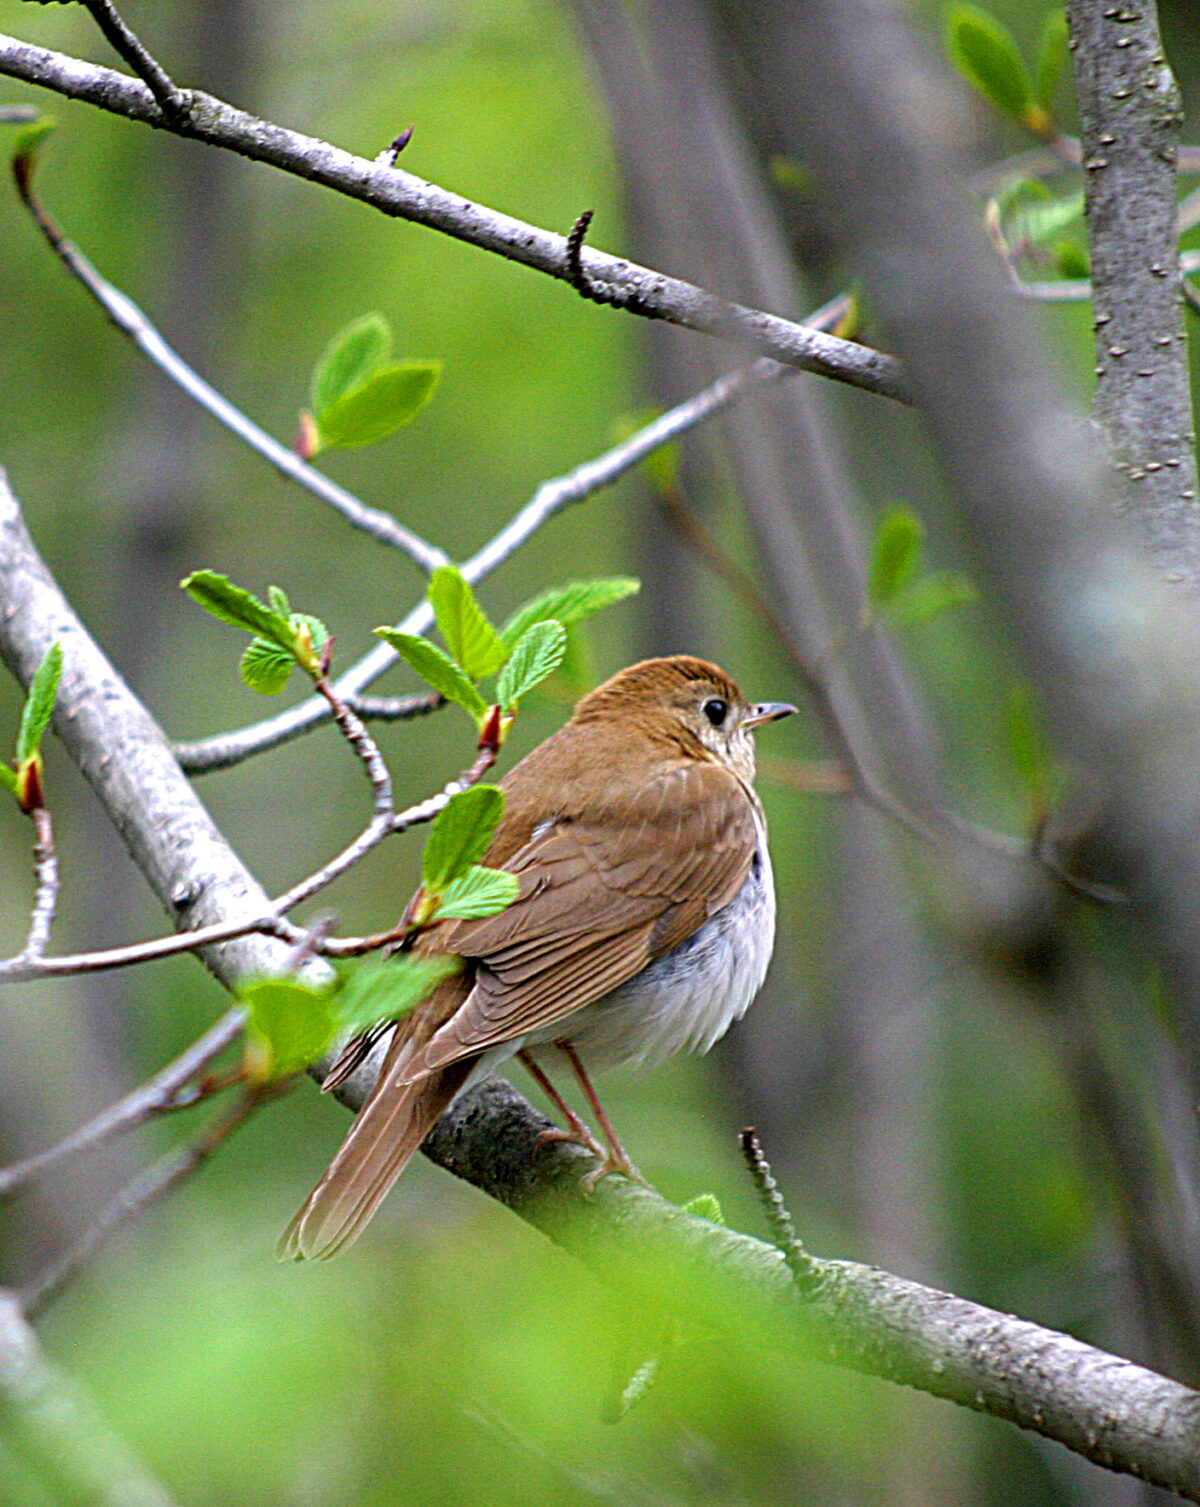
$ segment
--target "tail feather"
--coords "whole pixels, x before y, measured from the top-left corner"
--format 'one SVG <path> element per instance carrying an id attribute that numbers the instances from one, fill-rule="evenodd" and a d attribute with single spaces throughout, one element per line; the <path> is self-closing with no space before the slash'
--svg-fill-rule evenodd
<path id="1" fill-rule="evenodd" d="M 338 1154 L 281 1236 L 276 1253 L 280 1259 L 322 1259 L 334 1256 L 354 1242 L 467 1077 L 472 1063 L 463 1063 L 396 1090 L 374 1094 L 362 1110 Z"/>

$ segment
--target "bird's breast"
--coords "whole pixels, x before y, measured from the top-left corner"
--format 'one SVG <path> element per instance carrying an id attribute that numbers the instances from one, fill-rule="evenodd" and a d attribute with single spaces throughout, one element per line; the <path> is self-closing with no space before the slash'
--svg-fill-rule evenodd
<path id="1" fill-rule="evenodd" d="M 775 892 L 764 832 L 760 838 L 748 876 L 732 901 L 709 918 L 690 937 L 610 993 L 572 1016 L 543 1033 L 532 1033 L 524 1040 L 527 1048 L 568 1035 L 590 1073 L 623 1063 L 649 1068 L 681 1052 L 705 1052 L 745 1013 L 765 979 L 773 946 L 775 923 Z"/>

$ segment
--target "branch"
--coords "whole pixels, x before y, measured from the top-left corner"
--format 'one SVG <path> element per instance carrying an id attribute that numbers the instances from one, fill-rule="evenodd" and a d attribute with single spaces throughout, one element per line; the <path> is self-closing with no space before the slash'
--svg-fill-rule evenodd
<path id="1" fill-rule="evenodd" d="M 385 511 L 368 506 L 269 435 L 185 363 L 135 303 L 102 276 L 73 242 L 67 239 L 31 189 L 27 174 L 15 174 L 18 191 L 40 231 L 67 269 L 98 302 L 112 323 L 123 333 L 188 396 L 275 467 L 282 475 L 310 491 L 375 541 L 402 551 L 427 574 L 449 561 L 444 552 L 428 543 Z"/>
<path id="2" fill-rule="evenodd" d="M 51 1488 L 55 1501 L 90 1502 L 99 1507 L 172 1507 L 172 1499 L 111 1428 L 85 1390 L 49 1362 L 13 1295 L 0 1292 L 0 1393 L 5 1419 L 38 1469 L 40 1480 Z"/>
<path id="3" fill-rule="evenodd" d="M 488 543 L 459 568 L 473 586 L 488 577 L 559 512 L 610 486 L 657 450 L 747 394 L 788 376 L 790 368 L 765 359 L 725 375 L 662 415 L 617 446 L 560 477 L 544 482 L 525 506 Z M 179 763 L 188 773 L 199 774 L 236 765 L 246 759 L 302 735 L 330 715 L 328 704 L 319 696 L 313 696 L 282 713 L 233 733 L 175 746 Z M 334 691 L 347 705 L 356 706 L 355 697 L 397 661 L 396 652 L 381 642 L 335 682 Z M 401 632 L 423 634 L 433 625 L 433 611 L 423 599 L 398 626 Z"/>
<path id="4" fill-rule="evenodd" d="M 86 7 L 91 13 L 102 33 L 122 58 L 128 63 L 147 86 L 166 118 L 174 120 L 186 115 L 189 105 L 189 96 L 178 88 L 123 20 L 109 0 L 83 0 Z"/>
<path id="5" fill-rule="evenodd" d="M 230 1010 L 168 1066 L 53 1147 L 0 1170 L 0 1199 L 7 1197 L 66 1160 L 91 1149 L 125 1131 L 133 1129 L 154 1116 L 198 1101 L 196 1097 L 182 1098 L 183 1091 L 212 1060 L 242 1033 L 246 1012 L 239 1007 Z"/>
<path id="6" fill-rule="evenodd" d="M 1193 1500 L 1200 1500 L 1200 1395 L 1152 1371 L 1031 1323 L 856 1263 L 807 1259 L 812 1295 L 800 1294 L 781 1251 L 688 1214 L 626 1179 L 605 1178 L 590 1197 L 580 1187 L 579 1168 L 591 1161 L 580 1148 L 556 1146 L 534 1161 L 534 1145 L 548 1124 L 508 1083 L 492 1078 L 458 1101 L 439 1122 L 423 1148 L 433 1161 L 499 1200 L 610 1283 L 632 1292 L 639 1306 L 651 1298 L 670 1312 L 687 1314 L 718 1333 L 751 1327 L 761 1342 L 894 1381 L 1007 1420 L 1059 1442 L 1096 1463 L 1166 1486 Z"/>
<path id="7" fill-rule="evenodd" d="M 1129 513 L 1152 560 L 1168 577 L 1200 592 L 1200 527 L 1190 385 L 1178 249 L 1177 145 L 1182 121 L 1182 99 L 1164 55 L 1154 0 L 1135 6 L 1098 6 L 1087 0 L 1073 0 L 1067 5 L 1086 183 L 1086 218 L 1091 265 L 1097 382 L 1093 411 L 1131 488 Z"/>
<path id="8" fill-rule="evenodd" d="M 370 162 L 320 140 L 254 117 L 199 91 L 192 92 L 187 116 L 166 119 L 148 88 L 122 74 L 0 34 L 0 74 L 18 78 L 133 120 L 231 151 L 330 188 L 372 206 L 390 216 L 418 223 L 570 283 L 574 276 L 565 238 L 451 193 L 384 162 Z M 736 343 L 778 361 L 900 401 L 908 401 L 903 373 L 894 358 L 768 313 L 725 301 L 693 285 L 584 246 L 578 260 L 591 289 L 601 288 L 635 312 Z"/>

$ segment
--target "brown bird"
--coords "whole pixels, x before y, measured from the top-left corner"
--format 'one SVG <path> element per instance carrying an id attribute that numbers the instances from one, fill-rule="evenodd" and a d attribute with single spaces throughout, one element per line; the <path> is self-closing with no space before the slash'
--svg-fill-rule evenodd
<path id="1" fill-rule="evenodd" d="M 461 1091 L 517 1054 L 567 1117 L 569 1128 L 546 1138 L 578 1140 L 604 1158 L 590 1180 L 614 1170 L 637 1176 L 594 1096 L 588 1074 L 615 1064 L 653 1065 L 682 1050 L 706 1051 L 742 1016 L 763 983 L 774 941 L 775 899 L 762 807 L 753 787 L 755 756 L 751 729 L 796 711 L 790 704 L 749 704 L 731 678 L 703 659 L 679 656 L 649 660 L 625 669 L 581 700 L 568 724 L 524 757 L 502 781 L 507 807 L 484 863 L 513 872 L 521 882 L 516 900 L 498 916 L 437 926 L 418 940 L 417 952 L 460 954 L 466 965 L 398 1024 L 375 1086 L 333 1162 L 283 1234 L 279 1254 L 295 1258 L 333 1256 L 356 1238 L 438 1118 Z M 607 1153 L 550 1086 L 542 1065 L 557 1050 L 571 1063 L 610 1143 Z"/>

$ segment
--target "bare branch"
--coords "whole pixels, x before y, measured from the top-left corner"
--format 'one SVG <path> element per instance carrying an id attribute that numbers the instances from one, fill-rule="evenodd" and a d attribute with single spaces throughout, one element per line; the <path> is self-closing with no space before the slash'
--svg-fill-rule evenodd
<path id="1" fill-rule="evenodd" d="M 242 1033 L 246 1012 L 239 1007 L 230 1010 L 169 1065 L 52 1148 L 0 1170 L 0 1198 L 6 1198 L 66 1160 L 87 1151 L 161 1113 L 199 1102 L 199 1094 L 184 1097 L 183 1091 L 212 1060 Z"/>
<path id="2" fill-rule="evenodd" d="M 195 1138 L 171 1150 L 133 1179 L 98 1213 L 76 1242 L 64 1255 L 52 1263 L 20 1291 L 22 1311 L 31 1319 L 41 1313 L 115 1231 L 196 1171 L 273 1093 L 254 1085 L 246 1087 L 234 1103 Z"/>
<path id="3" fill-rule="evenodd" d="M 503 1080 L 491 1079 L 457 1101 L 437 1125 L 423 1148 L 432 1160 L 496 1198 L 619 1289 L 697 1319 L 718 1333 L 752 1328 L 758 1343 L 787 1349 L 909 1386 L 1018 1424 L 1107 1467 L 1167 1486 L 1191 1500 L 1200 1500 L 1200 1395 L 1161 1375 L 1048 1329 L 857 1263 L 813 1259 L 814 1289 L 801 1293 L 779 1250 L 669 1206 L 656 1194 L 622 1178 L 605 1178 L 589 1197 L 582 1189 L 578 1171 L 590 1161 L 582 1148 L 556 1146 L 535 1161 L 532 1148 L 549 1123 Z"/>
<path id="4" fill-rule="evenodd" d="M 151 55 L 121 17 L 109 0 L 82 0 L 107 40 L 147 86 L 165 116 L 176 120 L 187 113 L 190 97 L 176 86 L 164 69 Z"/>
<path id="5" fill-rule="evenodd" d="M 790 368 L 765 359 L 719 378 L 691 398 L 664 413 L 622 443 L 560 477 L 544 482 L 525 506 L 487 544 L 459 568 L 473 586 L 488 577 L 559 512 L 613 484 L 657 450 L 752 391 L 788 376 Z M 329 716 L 329 706 L 320 696 L 313 696 L 284 712 L 235 732 L 176 746 L 180 765 L 189 773 L 200 774 L 228 767 L 300 736 Z M 334 682 L 335 693 L 350 706 L 355 697 L 397 661 L 396 652 L 381 642 Z M 419 635 L 433 625 L 433 612 L 424 599 L 398 625 L 400 631 Z M 828 317 L 843 305 L 839 298 L 813 316 Z"/>
<path id="6" fill-rule="evenodd" d="M 33 959 L 40 958 L 47 944 L 56 906 L 59 885 L 58 868 L 51 814 L 45 807 L 38 807 L 31 813 L 35 831 L 34 855 L 36 879 L 36 892 L 27 939 L 21 957 Z"/>
<path id="7" fill-rule="evenodd" d="M 17 177 L 18 192 L 41 232 L 67 269 L 101 306 L 113 324 L 123 333 L 184 392 L 285 476 L 303 487 L 340 513 L 350 524 L 378 542 L 400 550 L 427 573 L 448 562 L 446 554 L 397 521 L 391 514 L 367 505 L 303 460 L 295 451 L 279 443 L 203 379 L 178 355 L 135 303 L 102 276 L 73 242 L 67 239 L 30 189 L 27 177 Z"/>
<path id="8" fill-rule="evenodd" d="M 148 87 L 113 71 L 0 34 L 0 74 L 15 77 L 134 120 L 229 150 L 336 190 L 395 217 L 419 223 L 565 281 L 572 280 L 565 238 L 458 196 L 381 161 L 371 162 L 316 139 L 249 115 L 199 91 L 192 92 L 188 115 L 166 120 Z M 726 301 L 688 283 L 585 246 L 579 260 L 592 288 L 601 288 L 638 313 L 730 341 L 764 356 L 901 401 L 908 400 L 903 374 L 895 358 L 765 312 Z"/>

